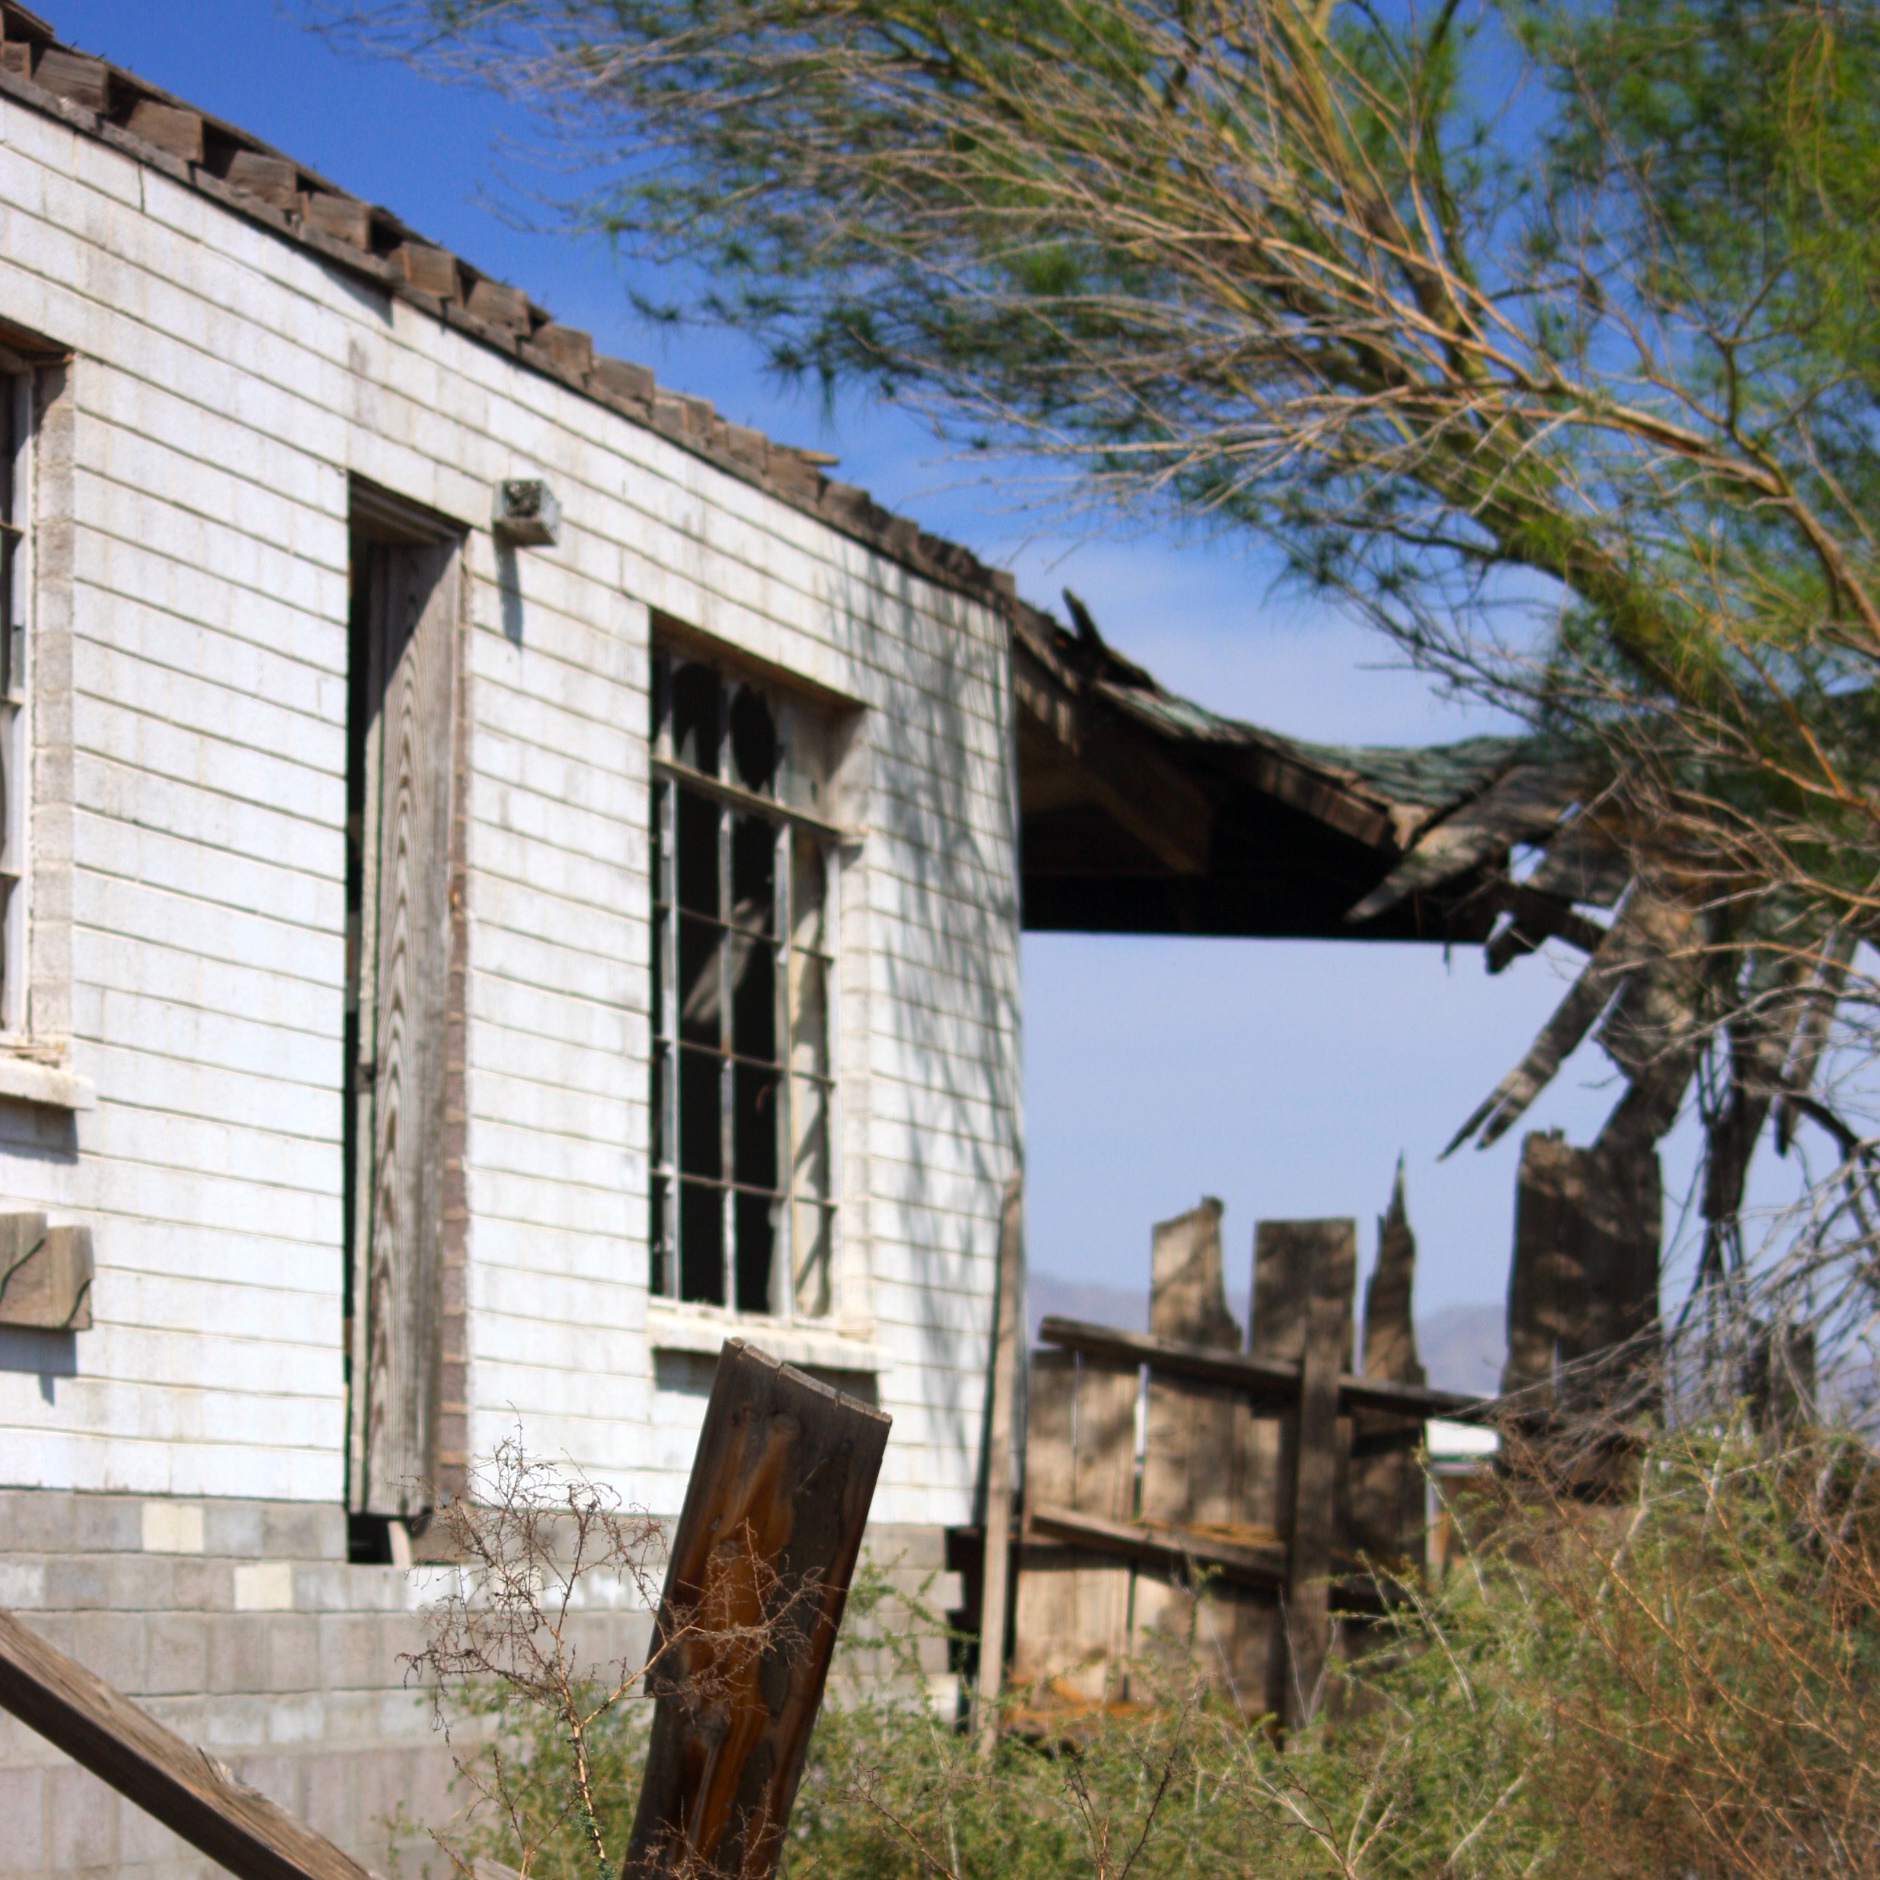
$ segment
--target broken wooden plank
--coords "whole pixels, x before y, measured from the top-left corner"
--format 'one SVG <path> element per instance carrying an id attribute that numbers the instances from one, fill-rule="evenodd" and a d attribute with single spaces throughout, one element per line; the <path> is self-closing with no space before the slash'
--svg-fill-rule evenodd
<path id="1" fill-rule="evenodd" d="M 258 151 L 238 149 L 231 154 L 222 175 L 230 187 L 252 196 L 287 214 L 295 213 L 300 206 L 299 173 L 296 165 L 290 160 Z"/>
<path id="2" fill-rule="evenodd" d="M 527 335 L 530 329 L 530 316 L 527 296 L 522 290 L 486 277 L 479 277 L 472 285 L 465 303 L 466 312 L 486 323 L 512 332 Z"/>
<path id="3" fill-rule="evenodd" d="M 448 251 L 425 243 L 405 240 L 392 250 L 389 259 L 412 287 L 443 300 L 455 300 L 459 293 L 459 273 L 456 256 Z"/>
<path id="4" fill-rule="evenodd" d="M 1255 1438 L 1251 1407 L 1244 1392 L 1229 1384 L 1190 1378 L 1172 1379 L 1151 1368 L 1147 1394 L 1140 1516 L 1154 1528 L 1214 1532 L 1245 1524 L 1249 1460 Z M 1199 1613 L 1186 1586 L 1138 1575 L 1135 1593 L 1137 1646 L 1222 1690 L 1257 1714 L 1263 1687 L 1267 1601 L 1238 1583 L 1207 1590 Z M 1243 1332 L 1225 1302 L 1220 1201 L 1209 1198 L 1184 1214 L 1154 1226 L 1151 1256 L 1150 1334 L 1166 1342 L 1239 1354 Z M 1245 1610 L 1250 1599 L 1260 1608 L 1256 1617 Z"/>
<path id="5" fill-rule="evenodd" d="M 1015 1171 L 1008 1179 L 1002 1205 L 991 1362 L 992 1378 L 987 1460 L 986 1547 L 982 1583 L 981 1638 L 977 1686 L 980 1755 L 988 1755 L 996 1741 L 998 1699 L 1002 1682 L 1009 1596 L 1014 1408 L 1021 1333 L 1020 1319 L 1023 1288 L 1023 1177 Z"/>
<path id="6" fill-rule="evenodd" d="M 109 69 L 103 60 L 49 45 L 40 53 L 33 72 L 33 81 L 46 90 L 100 114 L 107 110 L 109 102 Z"/>
<path id="7" fill-rule="evenodd" d="M 1585 788 L 1584 768 L 1571 764 L 1553 765 L 1515 764 L 1474 799 L 1455 810 L 1421 834 L 1391 874 L 1346 914 L 1346 923 L 1359 924 L 1379 916 L 1410 895 L 1430 891 L 1488 861 L 1517 841 L 1534 840 L 1546 834 Z"/>
<path id="8" fill-rule="evenodd" d="M 172 106 L 150 98 L 140 98 L 133 107 L 124 127 L 129 133 L 182 161 L 200 163 L 204 155 L 202 114 L 189 109 Z"/>
<path id="9" fill-rule="evenodd" d="M 304 224 L 307 229 L 362 250 L 369 249 L 371 212 L 368 203 L 332 192 L 316 191 L 307 196 L 302 208 Z"/>
<path id="10" fill-rule="evenodd" d="M 1315 1245 L 1312 1291 L 1307 1308 L 1301 1386 L 1293 1442 L 1293 1502 L 1287 1539 L 1289 1551 L 1285 1622 L 1288 1658 L 1282 1715 L 1288 1728 L 1302 1727 L 1318 1710 L 1325 1661 L 1330 1648 L 1330 1580 L 1334 1548 L 1339 1543 L 1340 1481 L 1350 1434 L 1339 1427 L 1339 1379 L 1349 1351 L 1356 1261 L 1356 1223 L 1336 1220 L 1271 1224 Z"/>
<path id="11" fill-rule="evenodd" d="M 891 1424 L 888 1416 L 734 1339 L 721 1353 L 655 1624 L 646 1687 L 657 1702 L 645 1773 L 624 1872 L 764 1880 L 776 1866 Z"/>
<path id="12" fill-rule="evenodd" d="M 9 1613 L 0 1612 L 0 1705 L 239 1880 L 372 1880 L 366 1869 L 287 1812 L 161 1724 L 102 1679 L 34 1634 Z"/>
<path id="13" fill-rule="evenodd" d="M 1099 1704 L 1120 1697 L 1128 1659 L 1131 1568 L 1103 1550 L 1041 1543 L 1031 1520 L 1036 1506 L 1060 1506 L 1114 1521 L 1127 1521 L 1134 1513 L 1137 1366 L 1119 1367 L 1064 1351 L 1040 1351 L 1029 1360 L 1024 1524 L 1014 1605 L 1014 1649 L 1010 1677 L 1014 1684 Z"/>
<path id="14" fill-rule="evenodd" d="M 1198 1567 L 1218 1569 L 1224 1577 L 1249 1585 L 1273 1588 L 1286 1584 L 1288 1555 L 1282 1545 L 1256 1546 L 1233 1543 L 1177 1524 L 1123 1522 L 1044 1502 L 1029 1510 L 1029 1524 L 1036 1532 L 1066 1541 L 1099 1547 L 1177 1574 Z"/>
<path id="15" fill-rule="evenodd" d="M 1426 1484 L 1413 1455 L 1423 1436 L 1421 1422 L 1372 1409 L 1354 1409 L 1349 1482 L 1349 1543 L 1363 1557 L 1401 1567 L 1422 1564 L 1426 1518 Z M 1400 1159 L 1387 1212 L 1378 1222 L 1378 1254 L 1366 1290 L 1361 1366 L 1365 1379 L 1421 1388 L 1426 1378 L 1416 1350 L 1413 1304 L 1416 1244 L 1407 1216 L 1403 1166 Z"/>
<path id="16" fill-rule="evenodd" d="M 44 1214 L 0 1215 L 0 1324 L 64 1331 L 90 1330 L 92 1322 L 90 1296 L 93 1277 L 92 1236 L 88 1226 L 48 1227 Z"/>
<path id="17" fill-rule="evenodd" d="M 1283 1407 L 1298 1397 L 1301 1375 L 1298 1363 L 1190 1346 L 1050 1314 L 1041 1323 L 1039 1337 L 1046 1344 L 1101 1357 L 1132 1361 L 1168 1375 L 1231 1385 L 1255 1402 Z M 1340 1413 L 1365 1408 L 1462 1421 L 1485 1420 L 1496 1412 L 1496 1399 L 1363 1377 L 1346 1373 L 1338 1379 Z"/>

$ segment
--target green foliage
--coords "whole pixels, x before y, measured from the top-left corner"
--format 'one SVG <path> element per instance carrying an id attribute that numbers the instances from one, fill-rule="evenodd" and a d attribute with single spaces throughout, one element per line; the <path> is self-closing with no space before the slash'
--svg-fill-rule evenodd
<path id="1" fill-rule="evenodd" d="M 379 23 L 432 61 L 523 92 L 603 179 L 569 213 L 694 284 L 688 311 L 760 333 L 782 372 L 864 384 L 915 403 L 970 447 L 1016 448 L 1076 469 L 1088 494 L 1265 536 L 1303 580 L 1344 592 L 1434 669 L 1602 749 L 1643 781 L 1634 823 L 1674 871 L 1702 851 L 1737 886 L 1800 885 L 1835 916 L 1867 917 L 1880 873 L 1880 768 L 1863 708 L 1880 654 L 1880 444 L 1873 421 L 1880 338 L 1880 18 L 1865 0 L 1492 0 L 1422 9 L 1297 0 L 399 0 Z"/>
<path id="2" fill-rule="evenodd" d="M 1615 1873 L 1728 1876 L 1880 1873 L 1880 1805 L 1868 1769 L 1880 1711 L 1880 1554 L 1876 1553 L 1875 1457 L 1858 1444 L 1823 1436 L 1772 1452 L 1736 1437 L 1664 1438 L 1639 1462 L 1629 1498 L 1587 1507 L 1512 1484 L 1473 1517 L 1482 1541 L 1473 1560 L 1350 1663 L 1323 1720 L 1284 1750 L 1201 1693 L 1149 1682 L 1128 1712 L 1068 1719 L 1056 1733 L 1006 1736 L 990 1766 L 975 1759 L 971 1737 L 885 1684 L 825 1710 L 793 1819 L 785 1870 L 792 1880 L 1113 1880 L 1201 1874 L 1228 1880 L 1406 1880 L 1426 1876 L 1607 1880 Z M 560 1738 L 507 1715 L 542 1819 L 567 1784 Z M 641 1742 L 634 1727 L 611 1724 L 605 1788 L 624 1813 Z M 551 1880 L 583 1872 L 583 1844 L 572 1828 L 531 1870 Z M 476 1850 L 516 1858 L 499 1834 Z"/>

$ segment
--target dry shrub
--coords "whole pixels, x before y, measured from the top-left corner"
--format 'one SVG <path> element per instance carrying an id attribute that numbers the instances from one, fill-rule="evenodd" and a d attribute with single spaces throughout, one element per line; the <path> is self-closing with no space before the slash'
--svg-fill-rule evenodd
<path id="1" fill-rule="evenodd" d="M 788 1837 L 783 1870 L 795 1880 L 1119 1880 L 1184 1875 L 1267 1880 L 1663 1876 L 1665 1880 L 1880 1875 L 1880 1797 L 1870 1767 L 1880 1716 L 1880 1472 L 1867 1445 L 1845 1434 L 1767 1437 L 1724 1429 L 1657 1437 L 1637 1448 L 1603 1503 L 1554 1492 L 1538 1468 L 1502 1480 L 1475 1550 L 1438 1593 L 1414 1589 L 1395 1626 L 1340 1672 L 1352 1689 L 1283 1751 L 1198 1691 L 1170 1683 L 1140 1713 L 1094 1720 L 1074 1744 L 1004 1740 L 990 1766 L 924 1696 L 902 1606 L 864 1576 L 852 1601 L 843 1650 L 877 1670 L 868 1682 L 834 1677 Z M 564 1712 L 484 1679 L 479 1704 L 505 1746 L 508 1793 L 524 1805 L 485 1812 L 473 1847 L 553 1880 L 597 1872 Z M 617 1702 L 585 1726 L 586 1785 L 602 1824 L 630 1820 L 645 1707 Z M 906 1653 L 902 1680 L 878 1676 L 882 1647 Z"/>

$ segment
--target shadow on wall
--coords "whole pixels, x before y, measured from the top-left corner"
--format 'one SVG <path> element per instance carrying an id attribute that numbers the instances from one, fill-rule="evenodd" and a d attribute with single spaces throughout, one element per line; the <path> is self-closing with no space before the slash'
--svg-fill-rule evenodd
<path id="1" fill-rule="evenodd" d="M 1009 1118 L 1016 1102 L 1018 1000 L 1016 838 L 1011 806 L 997 797 L 1007 786 L 1003 652 L 964 623 L 972 604 L 943 594 L 930 617 L 914 606 L 912 576 L 877 563 L 887 582 L 856 609 L 852 590 L 832 597 L 832 612 L 846 621 L 851 652 L 866 663 L 873 636 L 911 647 L 917 657 L 882 677 L 872 704 L 877 723 L 909 729 L 895 753 L 919 777 L 913 788 L 888 789 L 884 766 L 870 762 L 867 821 L 888 840 L 868 852 L 871 913 L 893 920 L 876 957 L 871 1030 L 887 1026 L 925 1081 L 912 1091 L 901 1166 L 874 1169 L 870 1187 L 906 1206 L 910 1289 L 902 1308 L 915 1310 L 929 1390 L 927 1435 L 942 1449 L 977 1456 L 986 1412 L 985 1355 L 1002 1190 L 1013 1156 Z M 922 1112 L 947 1121 L 935 1130 Z"/>
<path id="2" fill-rule="evenodd" d="M 0 1372 L 37 1375 L 41 1395 L 48 1404 L 56 1402 L 56 1379 L 78 1375 L 76 1331 L 0 1326 Z"/>

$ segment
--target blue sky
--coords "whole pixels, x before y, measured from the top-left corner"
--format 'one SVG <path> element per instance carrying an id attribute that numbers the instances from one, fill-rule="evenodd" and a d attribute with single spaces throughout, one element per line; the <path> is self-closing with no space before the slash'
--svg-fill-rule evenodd
<path id="1" fill-rule="evenodd" d="M 1476 954 L 1415 947 L 1033 936 L 1024 955 L 1030 1256 L 1038 1269 L 1129 1286 L 1146 1285 L 1149 1224 L 1212 1192 L 1226 1200 L 1231 1298 L 1244 1315 L 1253 1221 L 1264 1216 L 1358 1215 L 1366 1254 L 1398 1153 L 1406 1155 L 1422 1309 L 1499 1298 L 1505 1283 L 1519 1135 L 1438 1166 L 1435 1151 L 1520 1053 L 1564 990 L 1566 965 L 1536 957 L 1491 980 Z M 600 350 L 651 363 L 663 380 L 713 400 L 730 419 L 841 454 L 841 476 L 1016 573 L 1029 599 L 1053 605 L 1063 584 L 1078 589 L 1113 642 L 1170 686 L 1219 710 L 1302 736 L 1351 742 L 1435 742 L 1494 725 L 1437 699 L 1360 626 L 1271 593 L 1270 568 L 1245 552 L 1143 528 L 1073 534 L 1017 512 L 1008 490 L 967 479 L 908 418 L 857 404 L 826 419 L 815 400 L 770 383 L 748 345 L 719 335 L 653 333 L 632 313 L 621 268 L 605 248 L 526 228 L 500 213 L 499 143 L 529 134 L 519 115 L 479 92 L 439 87 L 396 65 L 343 59 L 300 25 L 300 9 L 263 0 L 194 0 L 182 7 L 142 0 L 46 0 L 42 10 L 60 34 L 270 141 L 593 333 Z M 1531 1122 L 1587 1141 L 1612 1098 L 1605 1061 L 1588 1046 L 1536 1108 Z M 1674 1190 L 1688 1177 L 1693 1147 L 1686 1127 L 1666 1158 Z"/>

